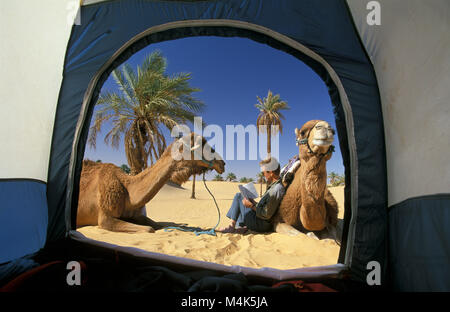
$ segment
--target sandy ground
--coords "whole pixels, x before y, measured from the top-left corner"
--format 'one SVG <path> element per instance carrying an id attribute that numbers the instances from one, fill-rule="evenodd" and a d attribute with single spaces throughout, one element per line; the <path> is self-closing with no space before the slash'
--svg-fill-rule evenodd
<path id="1" fill-rule="evenodd" d="M 280 269 L 290 269 L 303 267 L 329 265 L 337 263 L 340 248 L 333 240 L 315 240 L 304 235 L 292 237 L 275 233 L 262 234 L 250 232 L 243 235 L 217 233 L 217 236 L 205 235 L 196 236 L 194 233 L 175 230 L 168 232 L 163 229 L 152 233 L 133 234 L 110 232 L 94 226 L 89 226 L 78 229 L 81 233 L 90 238 L 122 246 L 128 246 L 140 248 L 144 250 L 182 257 L 228 265 L 237 265 L 255 268 L 270 267 Z M 170 226 L 180 226 L 196 228 L 207 230 L 215 226 L 218 220 L 218 213 L 214 202 L 201 181 L 196 181 L 196 199 L 190 199 L 192 182 L 188 181 L 181 187 L 166 185 L 146 207 L 148 216 L 158 222 L 162 222 Z M 239 183 L 233 182 L 226 182 L 206 181 L 207 185 L 217 200 L 221 215 L 220 227 L 228 224 L 229 220 L 226 216 L 234 195 L 238 190 Z M 330 188 L 339 205 L 339 218 L 343 219 L 344 195 L 343 187 Z M 259 184 L 255 187 L 259 191 Z"/>

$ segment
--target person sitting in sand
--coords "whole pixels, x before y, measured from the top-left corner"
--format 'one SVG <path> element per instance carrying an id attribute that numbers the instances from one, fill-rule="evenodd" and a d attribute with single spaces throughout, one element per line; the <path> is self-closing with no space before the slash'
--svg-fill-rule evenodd
<path id="1" fill-rule="evenodd" d="M 260 162 L 261 169 L 269 185 L 266 191 L 257 204 L 253 199 L 250 200 L 244 197 L 240 192 L 235 195 L 232 204 L 226 216 L 231 219 L 231 223 L 227 227 L 216 230 L 219 232 L 226 233 L 236 233 L 241 234 L 245 233 L 248 229 L 257 232 L 268 232 L 272 230 L 272 225 L 270 220 L 277 210 L 285 193 L 285 189 L 280 179 L 280 165 L 275 158 L 270 158 Z"/>

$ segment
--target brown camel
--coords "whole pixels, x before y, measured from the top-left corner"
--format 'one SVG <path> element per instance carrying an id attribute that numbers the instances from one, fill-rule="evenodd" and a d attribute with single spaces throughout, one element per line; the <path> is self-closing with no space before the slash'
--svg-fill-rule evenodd
<path id="1" fill-rule="evenodd" d="M 203 137 L 192 133 L 173 142 L 163 153 L 157 162 L 150 167 L 135 176 L 126 175 L 119 167 L 112 164 L 97 163 L 84 160 L 81 174 L 77 218 L 77 227 L 89 225 L 97 225 L 101 228 L 111 231 L 122 232 L 153 232 L 159 228 L 158 224 L 145 216 L 145 204 L 153 198 L 169 179 L 174 182 L 180 184 L 188 180 L 192 174 L 201 174 L 212 169 L 216 170 L 220 174 L 224 172 L 225 163 L 217 153 L 208 145 Z"/>
<path id="2" fill-rule="evenodd" d="M 297 235 L 301 232 L 318 231 L 327 231 L 332 236 L 336 237 L 336 230 L 338 210 L 337 203 L 333 196 L 327 188 L 327 181 L 326 162 L 331 158 L 333 150 L 332 143 L 334 139 L 334 131 L 327 122 L 318 120 L 311 120 L 304 124 L 300 130 L 294 129 L 299 147 L 299 153 L 300 165 L 295 173 L 293 180 L 289 186 L 277 212 L 273 220 L 275 232 L 291 235 Z"/>

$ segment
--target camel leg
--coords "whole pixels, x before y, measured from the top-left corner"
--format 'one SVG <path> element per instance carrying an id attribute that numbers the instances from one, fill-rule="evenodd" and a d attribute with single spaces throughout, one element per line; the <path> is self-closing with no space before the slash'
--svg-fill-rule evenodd
<path id="1" fill-rule="evenodd" d="M 155 230 L 150 226 L 146 226 L 138 225 L 107 215 L 103 213 L 99 213 L 99 217 L 98 224 L 100 228 L 115 232 L 125 232 L 130 233 L 147 232 L 154 232 Z"/>
<path id="2" fill-rule="evenodd" d="M 338 244 L 341 245 L 342 241 L 343 225 L 344 220 L 342 219 L 338 219 L 337 222 L 335 229 L 335 239 Z"/>
<path id="3" fill-rule="evenodd" d="M 142 215 L 138 215 L 130 218 L 124 219 L 125 220 L 136 224 L 145 226 L 149 226 L 156 230 L 161 229 L 162 227 L 162 226 L 158 224 L 158 223 L 147 217 Z"/>
<path id="4" fill-rule="evenodd" d="M 133 211 L 131 211 L 123 212 L 121 217 L 120 219 L 124 221 L 140 225 L 153 227 L 151 228 L 155 229 L 159 229 L 163 227 L 158 224 L 158 223 L 147 217 L 146 212 L 145 206 L 140 209 Z"/>
<path id="5" fill-rule="evenodd" d="M 327 239 L 331 239 L 335 241 L 338 245 L 341 245 L 342 227 L 343 220 L 339 219 L 337 221 L 337 225 L 329 225 L 324 229 L 320 231 L 307 232 L 307 236 L 318 240 Z"/>
<path id="6" fill-rule="evenodd" d="M 276 232 L 278 233 L 287 235 L 291 236 L 295 236 L 303 233 L 299 231 L 292 226 L 286 223 L 276 223 L 274 227 Z"/>
<path id="7" fill-rule="evenodd" d="M 327 216 L 327 223 L 333 226 L 336 226 L 338 221 L 338 205 L 334 197 L 331 192 L 327 189 L 326 189 L 324 198 L 325 200 L 325 205 Z"/>

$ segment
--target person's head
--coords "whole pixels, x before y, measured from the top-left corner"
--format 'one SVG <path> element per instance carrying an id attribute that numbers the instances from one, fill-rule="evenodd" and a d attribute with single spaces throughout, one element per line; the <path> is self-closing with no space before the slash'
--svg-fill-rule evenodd
<path id="1" fill-rule="evenodd" d="M 280 171 L 280 165 L 276 158 L 272 157 L 261 161 L 260 164 L 261 170 L 263 173 L 266 180 L 270 183 L 278 179 L 279 179 Z"/>

